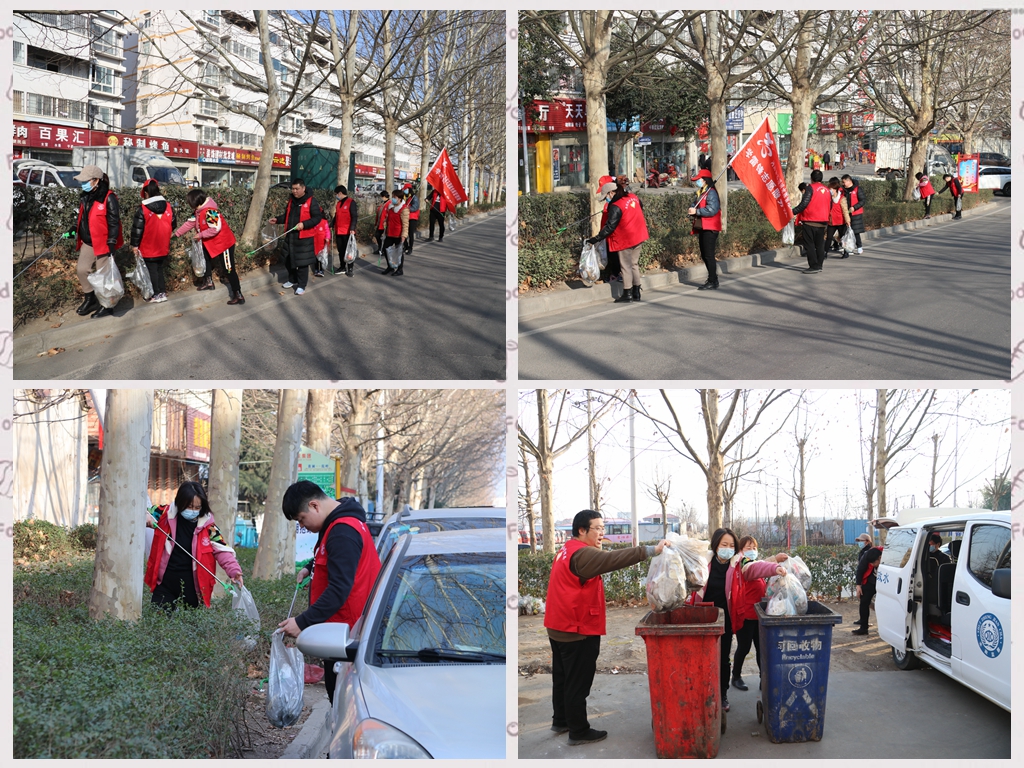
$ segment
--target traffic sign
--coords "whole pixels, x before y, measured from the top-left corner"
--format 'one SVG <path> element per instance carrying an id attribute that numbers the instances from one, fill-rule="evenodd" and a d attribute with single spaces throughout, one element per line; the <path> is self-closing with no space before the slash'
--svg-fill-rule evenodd
<path id="1" fill-rule="evenodd" d="M 643 136 L 637 140 L 638 145 L 651 145 L 651 137 L 647 136 Z"/>

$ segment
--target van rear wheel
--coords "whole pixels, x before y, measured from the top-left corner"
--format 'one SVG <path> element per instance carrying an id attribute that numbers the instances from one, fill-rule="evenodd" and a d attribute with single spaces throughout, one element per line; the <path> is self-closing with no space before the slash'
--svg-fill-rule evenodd
<path id="1" fill-rule="evenodd" d="M 902 670 L 910 670 L 919 668 L 921 665 L 915 654 L 909 651 L 900 651 L 893 647 L 891 648 L 893 661 L 896 667 Z"/>

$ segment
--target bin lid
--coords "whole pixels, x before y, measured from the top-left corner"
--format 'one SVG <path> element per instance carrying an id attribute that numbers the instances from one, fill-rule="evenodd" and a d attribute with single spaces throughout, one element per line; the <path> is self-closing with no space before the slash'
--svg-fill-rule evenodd
<path id="1" fill-rule="evenodd" d="M 766 613 L 767 601 L 762 601 L 754 605 L 760 623 L 766 626 L 802 625 L 821 625 L 838 624 L 842 622 L 842 615 L 832 610 L 819 602 L 808 600 L 808 614 L 791 616 L 787 615 L 779 616 L 773 616 Z"/>
<path id="2" fill-rule="evenodd" d="M 669 612 L 648 612 L 641 620 L 635 630 L 635 634 L 641 636 L 685 635 L 722 635 L 724 631 L 724 611 L 708 603 L 696 606 L 685 606 Z"/>

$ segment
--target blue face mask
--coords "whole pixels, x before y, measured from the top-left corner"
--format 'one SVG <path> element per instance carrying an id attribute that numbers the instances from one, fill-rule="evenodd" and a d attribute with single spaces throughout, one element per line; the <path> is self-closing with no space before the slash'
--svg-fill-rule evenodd
<path id="1" fill-rule="evenodd" d="M 702 188 L 705 186 L 705 182 L 703 178 L 699 178 L 701 179 L 697 179 L 696 184 L 697 188 Z"/>
<path id="2" fill-rule="evenodd" d="M 91 181 L 86 181 L 81 183 L 81 189 L 85 192 L 91 192 L 93 187 Z"/>
<path id="3" fill-rule="evenodd" d="M 860 539 L 857 543 L 859 548 L 863 548 L 866 546 L 866 542 Z"/>
<path id="4" fill-rule="evenodd" d="M 721 547 L 718 551 L 718 556 L 723 560 L 728 560 L 732 558 L 736 551 L 732 548 Z"/>
<path id="5" fill-rule="evenodd" d="M 198 517 L 200 513 L 200 510 L 195 510 L 187 509 L 189 510 L 184 510 L 180 513 L 183 518 L 189 521 L 195 521 Z"/>
<path id="6" fill-rule="evenodd" d="M 930 552 L 934 552 L 933 553 L 937 551 L 937 547 L 934 545 L 930 545 Z"/>

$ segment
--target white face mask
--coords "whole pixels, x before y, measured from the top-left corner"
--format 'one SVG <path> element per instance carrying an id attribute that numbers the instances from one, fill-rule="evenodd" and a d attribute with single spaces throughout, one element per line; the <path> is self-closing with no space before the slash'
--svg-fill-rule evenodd
<path id="1" fill-rule="evenodd" d="M 181 516 L 185 519 L 189 521 L 193 521 L 197 519 L 199 515 L 201 510 L 186 509 L 181 512 Z"/>
<path id="2" fill-rule="evenodd" d="M 758 550 L 754 549 L 752 550 L 748 550 L 744 552 L 744 556 L 748 559 L 752 560 L 756 560 L 758 556 Z"/>

